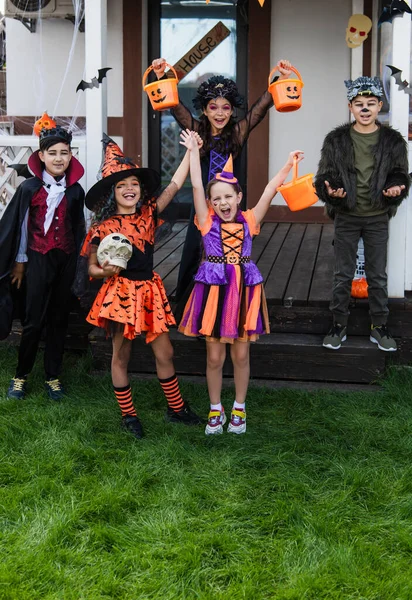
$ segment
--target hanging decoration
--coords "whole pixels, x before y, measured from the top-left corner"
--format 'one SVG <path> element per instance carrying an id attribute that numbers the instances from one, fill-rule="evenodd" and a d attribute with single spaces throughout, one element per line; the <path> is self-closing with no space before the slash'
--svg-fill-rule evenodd
<path id="1" fill-rule="evenodd" d="M 389 4 L 384 6 L 383 10 L 378 20 L 378 26 L 385 22 L 392 23 L 393 18 L 397 16 L 403 16 L 404 12 L 412 14 L 412 11 L 409 5 L 403 0 L 394 0 Z"/>
<path id="2" fill-rule="evenodd" d="M 356 48 L 360 46 L 368 37 L 368 35 L 372 27 L 372 22 L 370 18 L 365 15 L 361 14 L 353 14 L 349 19 L 348 25 L 346 31 L 346 43 L 349 48 Z"/>
<path id="3" fill-rule="evenodd" d="M 386 65 L 391 71 L 391 76 L 393 76 L 397 85 L 398 85 L 398 90 L 403 90 L 405 94 L 412 95 L 412 87 L 407 80 L 402 80 L 402 71 L 396 67 L 395 67 L 391 65 Z"/>
<path id="4" fill-rule="evenodd" d="M 84 91 L 87 89 L 98 88 L 102 82 L 107 76 L 107 72 L 113 68 L 102 68 L 98 70 L 98 76 L 92 78 L 90 82 L 87 82 L 83 80 L 79 83 L 76 89 L 76 92 L 80 90 Z"/>

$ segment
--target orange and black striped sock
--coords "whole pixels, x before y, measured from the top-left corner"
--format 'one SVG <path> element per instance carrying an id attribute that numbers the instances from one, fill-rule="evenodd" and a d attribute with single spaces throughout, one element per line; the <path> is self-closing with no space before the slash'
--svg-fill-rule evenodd
<path id="1" fill-rule="evenodd" d="M 164 393 L 166 397 L 168 405 L 173 411 L 177 412 L 181 410 L 184 406 L 184 402 L 180 393 L 179 384 L 175 373 L 172 377 L 165 379 L 158 379 L 161 385 Z"/>
<path id="2" fill-rule="evenodd" d="M 138 416 L 133 405 L 132 398 L 132 394 L 130 385 L 123 387 L 114 387 L 114 392 L 120 408 L 122 416 L 130 415 L 133 416 Z"/>

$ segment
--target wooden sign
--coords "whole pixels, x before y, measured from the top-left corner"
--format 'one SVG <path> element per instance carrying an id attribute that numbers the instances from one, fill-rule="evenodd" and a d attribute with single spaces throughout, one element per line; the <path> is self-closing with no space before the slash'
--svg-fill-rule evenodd
<path id="1" fill-rule="evenodd" d="M 180 81 L 217 47 L 220 43 L 230 35 L 230 30 L 220 21 L 198 42 L 173 66 L 177 73 L 178 79 Z M 167 74 L 170 77 L 174 77 L 173 73 L 170 69 Z"/>

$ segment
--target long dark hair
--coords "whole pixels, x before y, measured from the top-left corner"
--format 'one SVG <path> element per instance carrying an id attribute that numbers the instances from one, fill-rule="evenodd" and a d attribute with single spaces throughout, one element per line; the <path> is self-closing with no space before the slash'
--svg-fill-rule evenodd
<path id="1" fill-rule="evenodd" d="M 240 153 L 241 147 L 238 137 L 236 127 L 235 128 L 236 122 L 232 115 L 228 122 L 219 135 L 218 140 L 212 136 L 210 120 L 203 113 L 199 118 L 199 127 L 198 132 L 204 143 L 201 151 L 201 155 L 205 155 L 212 149 L 223 155 L 227 155 L 231 154 L 234 158 Z"/>
<path id="2" fill-rule="evenodd" d="M 115 188 L 118 182 L 112 185 L 108 193 L 101 197 L 101 200 L 96 205 L 94 211 L 94 215 L 92 218 L 92 223 L 93 225 L 101 223 L 118 213 L 117 204 L 115 198 Z M 148 197 L 145 189 L 140 180 L 139 181 L 141 194 L 140 199 L 136 206 L 137 209 L 148 201 L 149 197 Z"/>

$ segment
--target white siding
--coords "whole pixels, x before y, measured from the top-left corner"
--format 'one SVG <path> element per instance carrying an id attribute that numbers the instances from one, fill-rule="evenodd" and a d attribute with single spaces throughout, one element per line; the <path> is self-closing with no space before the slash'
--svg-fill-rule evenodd
<path id="1" fill-rule="evenodd" d="M 75 27 L 68 21 L 63 19 L 43 19 L 37 23 L 37 32 L 31 33 L 19 22 L 13 19 L 7 19 L 7 113 L 12 116 L 39 116 L 46 110 L 51 114 L 54 110 L 66 68 Z M 123 63 L 122 22 L 122 3 L 117 0 L 108 0 L 108 33 L 107 65 L 101 67 L 111 66 L 113 70 L 108 73 L 108 116 L 123 116 Z M 76 94 L 76 87 L 83 77 L 84 63 L 84 47 L 85 33 L 79 33 L 72 60 L 58 105 L 55 112 L 56 116 L 85 116 L 84 92 L 80 91 Z M 136 83 L 140 85 L 139 65 L 136 65 Z"/>
<path id="2" fill-rule="evenodd" d="M 280 113 L 272 108 L 270 112 L 270 142 L 269 175 L 273 176 L 285 162 L 289 151 L 299 149 L 305 151 L 306 158 L 300 165 L 299 174 L 316 173 L 322 143 L 325 136 L 332 128 L 349 119 L 344 80 L 350 78 L 350 51 L 346 44 L 345 38 L 347 23 L 352 11 L 352 0 L 318 0 L 310 2 L 306 0 L 272 0 L 271 63 L 274 67 L 279 59 L 288 59 L 300 72 L 304 82 L 302 107 L 297 111 L 289 113 Z M 283 198 L 276 196 L 274 204 L 284 204 Z"/>

